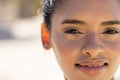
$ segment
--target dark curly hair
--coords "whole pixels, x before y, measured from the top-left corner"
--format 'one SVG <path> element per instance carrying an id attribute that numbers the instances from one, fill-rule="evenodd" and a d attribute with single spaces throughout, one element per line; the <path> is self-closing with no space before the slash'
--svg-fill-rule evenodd
<path id="1" fill-rule="evenodd" d="M 43 14 L 44 22 L 49 30 L 51 27 L 51 18 L 53 14 L 54 13 L 56 8 L 64 1 L 62 0 L 44 0 L 43 3 Z"/>

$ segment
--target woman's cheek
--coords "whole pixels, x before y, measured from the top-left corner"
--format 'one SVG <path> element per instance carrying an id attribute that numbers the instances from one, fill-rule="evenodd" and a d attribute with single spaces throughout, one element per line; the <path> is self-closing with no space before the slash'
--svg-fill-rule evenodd
<path id="1" fill-rule="evenodd" d="M 79 52 L 80 50 L 80 49 L 85 42 L 85 40 L 81 39 L 76 38 L 78 39 L 71 39 L 65 36 L 66 35 L 57 34 L 59 35 L 54 35 L 52 39 L 53 39 L 52 42 L 55 49 L 56 52 L 57 50 L 57 54 L 61 54 L 59 55 L 63 54 L 62 55 L 70 56 L 71 54 L 71 56 Z"/>

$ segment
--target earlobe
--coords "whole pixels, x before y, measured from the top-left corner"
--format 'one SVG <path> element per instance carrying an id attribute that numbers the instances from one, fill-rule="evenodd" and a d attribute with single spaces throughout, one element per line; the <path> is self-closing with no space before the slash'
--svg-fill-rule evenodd
<path id="1" fill-rule="evenodd" d="M 51 48 L 50 37 L 50 33 L 44 23 L 42 23 L 41 26 L 41 35 L 43 47 L 47 50 L 49 50 Z"/>

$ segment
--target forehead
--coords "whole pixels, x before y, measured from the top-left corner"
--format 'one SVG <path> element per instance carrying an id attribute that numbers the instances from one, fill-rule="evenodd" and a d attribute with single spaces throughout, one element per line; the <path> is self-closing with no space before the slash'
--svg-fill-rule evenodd
<path id="1" fill-rule="evenodd" d="M 92 4 L 93 6 L 100 6 L 100 5 L 103 6 L 103 5 L 110 5 L 111 4 L 111 6 L 117 3 L 117 4 L 120 4 L 120 0 L 67 0 L 67 1 L 62 0 L 62 3 L 63 5 L 62 6 L 64 5 L 65 8 L 65 4 L 67 7 L 68 5 L 74 5 L 75 6 L 76 5 L 76 6 L 79 5 L 79 6 L 83 6 L 84 8 L 85 6 L 88 7 L 89 6 L 90 7 L 91 6 L 92 7 Z M 74 5 L 74 4 L 76 4 Z M 71 6 L 71 7 L 73 7 Z"/>
<path id="2" fill-rule="evenodd" d="M 120 9 L 120 0 L 70 0 L 66 1 L 63 1 L 63 4 L 57 9 L 56 10 L 56 11 L 60 11 L 61 12 L 60 10 L 65 11 L 63 10 L 69 11 L 70 10 L 75 11 L 73 10 L 83 11 L 87 11 L 85 10 L 90 11 L 103 11 L 110 10 L 114 10 L 118 9 L 118 6 Z"/>
<path id="3" fill-rule="evenodd" d="M 71 18 L 84 19 L 88 19 L 88 18 L 92 19 L 96 19 L 98 17 L 105 17 L 109 19 L 112 19 L 112 17 L 115 18 L 120 18 L 120 4 L 119 0 L 71 0 L 67 1 L 58 7 L 55 12 L 52 19 L 54 19 L 53 22 L 55 19 L 55 22 L 62 20 L 66 18 L 69 18 L 67 19 Z"/>

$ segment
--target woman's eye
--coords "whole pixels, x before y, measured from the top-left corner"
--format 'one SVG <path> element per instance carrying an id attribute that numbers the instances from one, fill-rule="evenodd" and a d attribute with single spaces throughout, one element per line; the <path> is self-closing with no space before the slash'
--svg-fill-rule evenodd
<path id="1" fill-rule="evenodd" d="M 79 31 L 75 29 L 70 29 L 66 31 L 65 32 L 65 33 L 70 34 L 84 34 Z"/>
<path id="2" fill-rule="evenodd" d="M 118 31 L 114 30 L 108 30 L 102 33 L 105 34 L 115 34 L 120 33 Z"/>

